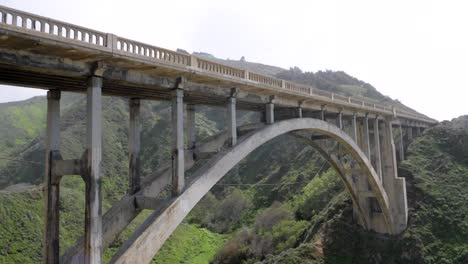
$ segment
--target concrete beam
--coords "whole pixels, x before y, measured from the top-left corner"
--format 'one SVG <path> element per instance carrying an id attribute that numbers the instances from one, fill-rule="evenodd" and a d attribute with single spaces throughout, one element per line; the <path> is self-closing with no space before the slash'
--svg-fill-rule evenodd
<path id="1" fill-rule="evenodd" d="M 172 143 L 173 147 L 172 156 L 172 195 L 175 196 L 179 195 L 182 191 L 184 187 L 184 165 L 184 145 L 183 108 L 183 90 L 179 87 L 173 90 L 172 105 Z"/>
<path id="2" fill-rule="evenodd" d="M 61 177 L 65 175 L 81 175 L 85 173 L 85 171 L 83 168 L 84 165 L 81 159 L 64 160 L 58 159 L 53 159 L 52 162 L 52 174 L 56 177 Z"/>
<path id="3" fill-rule="evenodd" d="M 85 246 L 84 263 L 89 264 L 102 263 L 102 210 L 101 177 L 102 143 L 102 104 L 101 100 L 102 90 L 102 78 L 93 76 L 89 79 L 87 91 L 87 163 L 85 214 Z"/>
<path id="4" fill-rule="evenodd" d="M 44 193 L 45 199 L 45 221 L 44 244 L 44 263 L 59 263 L 59 209 L 60 185 L 59 181 L 54 181 L 53 176 L 52 155 L 53 151 L 59 151 L 60 141 L 60 97 L 61 95 L 59 90 L 50 90 L 47 94 L 47 119 L 46 136 L 45 149 L 46 147 L 45 164 Z"/>
<path id="5" fill-rule="evenodd" d="M 141 178 L 140 159 L 141 124 L 140 117 L 140 99 L 133 98 L 129 100 L 129 131 L 128 135 L 129 163 L 129 186 L 128 193 L 133 194 L 140 190 L 141 186 L 140 185 Z"/>
<path id="6" fill-rule="evenodd" d="M 145 209 L 150 210 L 160 210 L 163 206 L 165 204 L 168 202 L 168 199 L 162 199 L 153 197 L 149 197 L 138 195 L 139 196 L 135 196 L 135 199 L 136 207 L 140 209 L 141 210 Z"/>

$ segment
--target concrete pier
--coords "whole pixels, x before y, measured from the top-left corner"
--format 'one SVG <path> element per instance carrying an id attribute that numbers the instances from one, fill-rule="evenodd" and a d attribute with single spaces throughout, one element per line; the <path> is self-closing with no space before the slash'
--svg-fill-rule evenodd
<path id="1" fill-rule="evenodd" d="M 182 191 L 184 187 L 184 174 L 185 170 L 184 149 L 184 145 L 183 108 L 183 89 L 177 88 L 172 91 L 172 143 L 173 147 L 172 158 L 172 192 L 173 196 L 179 195 Z"/>
<path id="2" fill-rule="evenodd" d="M 102 87 L 102 78 L 93 76 L 89 80 L 87 91 L 87 156 L 87 175 L 85 175 L 86 182 L 85 221 L 85 244 L 84 263 L 89 264 L 102 263 L 102 210 L 101 177 L 102 141 L 102 105 L 101 101 Z"/>
<path id="3" fill-rule="evenodd" d="M 230 146 L 233 146 L 237 144 L 237 123 L 236 118 L 237 120 L 236 113 L 236 97 L 232 96 L 228 98 L 227 107 L 227 128 Z M 267 119 L 268 121 L 268 116 Z"/>
<path id="4" fill-rule="evenodd" d="M 47 94 L 47 120 L 45 150 L 45 176 L 44 183 L 45 211 L 46 211 L 45 218 L 44 247 L 44 263 L 59 263 L 59 208 L 60 186 L 59 180 L 55 179 L 52 174 L 52 151 L 59 151 L 60 141 L 60 100 L 61 94 L 59 90 L 50 90 Z"/>
<path id="5" fill-rule="evenodd" d="M 272 124 L 275 122 L 274 111 L 274 100 L 275 99 L 271 98 L 269 104 L 268 102 L 265 106 L 265 118 L 266 124 Z"/>
<path id="6" fill-rule="evenodd" d="M 363 145 L 362 145 L 364 152 L 369 159 L 371 158 L 370 142 L 369 129 L 369 118 L 367 113 L 363 119 L 363 124 L 362 141 Z"/>
<path id="7" fill-rule="evenodd" d="M 355 113 L 352 114 L 351 125 L 352 129 L 351 131 L 351 135 L 355 142 L 358 143 L 358 135 L 357 118 L 357 114 Z"/>
<path id="8" fill-rule="evenodd" d="M 381 182 L 382 182 L 382 160 L 381 155 L 380 138 L 379 123 L 379 119 L 378 117 L 374 119 L 374 131 L 375 157 L 376 165 L 375 169 L 379 177 Z"/>
<path id="9" fill-rule="evenodd" d="M 298 118 L 302 118 L 303 116 L 303 110 L 301 106 L 298 106 L 296 109 L 296 117 Z"/>
<path id="10" fill-rule="evenodd" d="M 141 186 L 140 185 L 141 180 L 140 177 L 140 145 L 141 141 L 140 137 L 141 131 L 140 108 L 140 99 L 129 99 L 129 134 L 128 144 L 129 152 L 129 189 L 128 193 L 133 194 L 140 190 Z"/>
<path id="11" fill-rule="evenodd" d="M 337 120 L 337 126 L 341 129 L 343 129 L 343 117 L 342 119 L 343 115 L 341 110 L 337 115 L 336 122 Z"/>

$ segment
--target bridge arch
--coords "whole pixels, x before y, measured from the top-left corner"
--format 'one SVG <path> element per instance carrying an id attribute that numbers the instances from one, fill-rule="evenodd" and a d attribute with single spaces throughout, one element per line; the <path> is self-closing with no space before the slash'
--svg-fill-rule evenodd
<path id="1" fill-rule="evenodd" d="M 282 121 L 257 129 L 244 137 L 232 148 L 222 150 L 207 162 L 202 168 L 198 169 L 193 177 L 194 179 L 179 196 L 174 198 L 168 207 L 159 212 L 154 212 L 145 222 L 121 248 L 111 261 L 113 263 L 148 263 L 176 228 L 208 191 L 236 165 L 250 153 L 267 142 L 279 136 L 290 132 L 307 131 L 317 132 L 334 139 L 346 149 L 363 170 L 372 192 L 381 208 L 387 233 L 395 234 L 394 222 L 387 195 L 378 177 L 366 155 L 360 149 L 353 139 L 342 130 L 334 125 L 321 120 L 309 118 L 297 118 Z M 364 215 L 357 196 L 357 192 L 350 181 L 345 175 L 338 163 L 325 150 L 321 149 L 309 138 L 308 143 L 318 150 L 330 163 L 337 171 L 349 192 L 360 213 L 360 217 L 366 227 L 369 225 L 368 220 Z"/>

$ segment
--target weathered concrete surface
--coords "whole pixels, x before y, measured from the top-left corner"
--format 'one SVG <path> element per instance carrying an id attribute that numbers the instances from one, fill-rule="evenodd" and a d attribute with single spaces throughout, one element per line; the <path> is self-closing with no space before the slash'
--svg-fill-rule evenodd
<path id="1" fill-rule="evenodd" d="M 231 149 L 226 149 L 220 152 L 195 173 L 197 179 L 167 207 L 160 213 L 151 215 L 142 227 L 138 229 L 132 237 L 113 258 L 112 263 L 148 263 L 183 219 L 205 194 L 233 167 L 251 152 L 271 139 L 288 132 L 302 130 L 316 131 L 333 137 L 341 144 L 346 147 L 362 168 L 367 168 L 372 172 L 366 175 L 372 191 L 380 206 L 385 217 L 389 233 L 395 234 L 392 214 L 390 212 L 389 200 L 375 172 L 372 168 L 370 162 L 352 139 L 337 127 L 323 121 L 309 118 L 302 118 L 283 121 L 265 127 L 247 136 Z"/>
<path id="2" fill-rule="evenodd" d="M 266 124 L 273 124 L 275 122 L 274 109 L 274 103 L 270 103 L 272 102 L 265 104 L 265 120 Z"/>
<path id="3" fill-rule="evenodd" d="M 237 125 L 236 104 L 236 98 L 232 96 L 228 98 L 227 106 L 226 119 L 228 135 L 229 135 L 230 146 L 233 146 L 237 144 Z"/>
<path id="4" fill-rule="evenodd" d="M 86 181 L 85 200 L 85 242 L 84 263 L 88 264 L 97 264 L 102 262 L 102 209 L 101 176 L 102 144 L 102 106 L 101 102 L 102 86 L 102 79 L 98 77 L 90 77 L 87 95 L 87 155 L 88 169 L 85 177 Z"/>
<path id="5" fill-rule="evenodd" d="M 172 108 L 172 172 L 172 194 L 175 196 L 179 194 L 184 187 L 185 169 L 184 160 L 185 162 L 184 153 L 184 129 L 183 92 L 182 87 L 178 88 L 173 90 Z"/>
<path id="6" fill-rule="evenodd" d="M 46 139 L 45 146 L 46 150 L 45 157 L 45 163 L 44 196 L 46 197 L 45 202 L 45 221 L 44 244 L 44 263 L 59 263 L 59 212 L 60 182 L 54 179 L 52 162 L 52 151 L 59 151 L 60 141 L 60 91 L 52 90 L 47 93 L 47 118 Z"/>
<path id="7" fill-rule="evenodd" d="M 374 151 L 375 149 L 375 155 L 376 165 L 375 169 L 378 175 L 381 182 L 382 182 L 382 163 L 380 141 L 380 137 L 379 122 L 380 122 L 378 118 L 375 118 L 374 121 L 374 142 L 375 146 Z"/>
<path id="8" fill-rule="evenodd" d="M 128 134 L 129 142 L 128 140 L 129 158 L 129 188 L 128 193 L 133 194 L 140 190 L 141 186 L 140 185 L 141 180 L 140 177 L 140 150 L 141 132 L 140 109 L 140 99 L 134 98 L 129 100 L 129 129 Z"/>
<path id="9" fill-rule="evenodd" d="M 404 178 L 398 177 L 397 172 L 396 152 L 393 137 L 392 120 L 385 120 L 382 131 L 383 133 L 382 152 L 383 172 L 383 185 L 387 193 L 390 202 L 392 215 L 394 216 L 395 222 L 395 232 L 399 233 L 406 229 L 408 216 L 407 199 L 406 187 Z"/>

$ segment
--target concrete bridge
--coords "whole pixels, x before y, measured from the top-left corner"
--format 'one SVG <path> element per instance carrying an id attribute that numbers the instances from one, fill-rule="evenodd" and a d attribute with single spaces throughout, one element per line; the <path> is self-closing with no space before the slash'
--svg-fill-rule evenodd
<path id="1" fill-rule="evenodd" d="M 392 235 L 401 233 L 407 226 L 407 207 L 405 179 L 397 176 L 397 158 L 403 161 L 407 144 L 436 121 L 409 109 L 365 98 L 349 97 L 225 65 L 191 55 L 177 52 L 9 8 L 0 5 L 0 82 L 10 85 L 48 89 L 48 108 L 47 112 L 45 191 L 46 203 L 44 257 L 45 263 L 101 263 L 103 251 L 143 209 L 155 210 L 113 257 L 111 263 L 148 263 L 183 219 L 217 181 L 247 155 L 273 138 L 289 133 L 315 148 L 339 174 L 352 198 L 356 221 L 365 228 Z M 101 145 L 102 131 L 101 98 L 104 94 L 128 98 L 130 111 L 129 130 L 129 185 L 127 194 L 103 215 L 101 207 Z M 140 129 L 141 125 L 140 100 L 166 100 L 172 102 L 172 163 L 161 167 L 147 177 L 142 177 L 140 170 Z M 85 236 L 63 256 L 59 256 L 59 203 L 60 179 L 67 175 L 81 175 L 86 185 Z M 59 131 L 61 91 L 87 93 L 87 149 L 83 156 L 73 160 L 62 160 L 60 153 Z M 197 141 L 195 127 L 195 104 L 226 108 L 227 127 L 225 131 L 201 142 Z M 239 109 L 263 113 L 258 123 L 241 126 L 236 124 L 236 113 Z M 186 177 L 185 172 L 199 162 L 203 163 L 191 177 Z M 173 190 L 171 196 L 160 199 L 160 194 L 167 185 Z"/>

